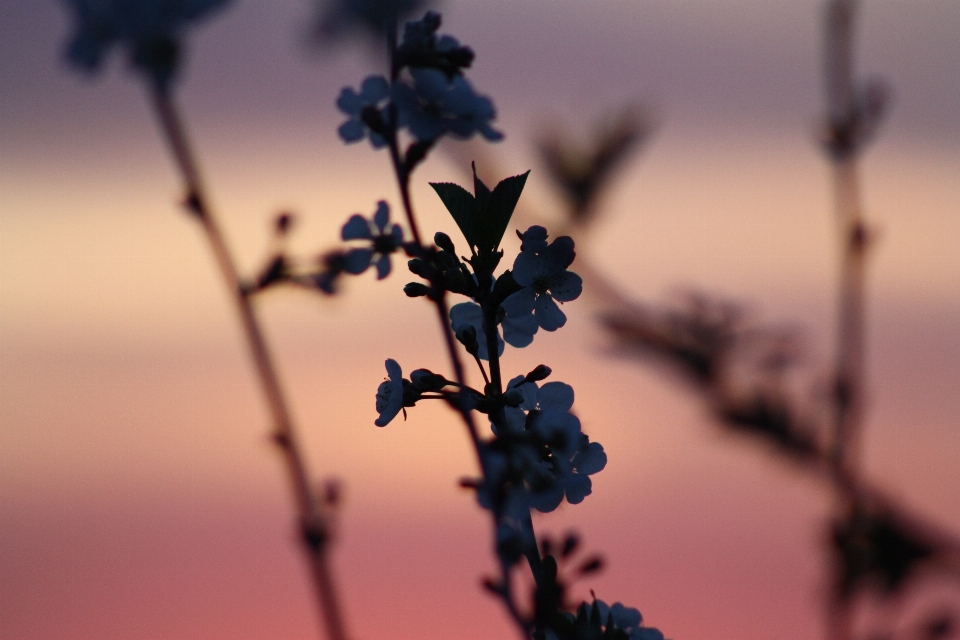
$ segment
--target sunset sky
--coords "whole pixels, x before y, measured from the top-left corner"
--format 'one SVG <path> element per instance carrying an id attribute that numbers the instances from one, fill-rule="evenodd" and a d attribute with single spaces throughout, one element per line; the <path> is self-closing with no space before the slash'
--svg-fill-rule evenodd
<path id="1" fill-rule="evenodd" d="M 302 639 L 318 637 L 311 593 L 293 533 L 293 510 L 238 324 L 198 228 L 176 207 L 181 188 L 137 79 L 115 58 L 96 79 L 71 72 L 59 56 L 70 29 L 67 12 L 54 1 L 7 0 L 0 5 L 0 639 Z M 803 326 L 814 365 L 830 363 L 836 259 L 829 170 L 818 147 L 820 2 L 800 0 L 448 0 L 442 29 L 476 50 L 471 82 L 494 100 L 505 141 L 487 149 L 504 175 L 485 175 L 488 183 L 532 169 L 517 225 L 556 221 L 558 205 L 530 143 L 546 127 L 563 122 L 585 141 L 593 121 L 630 101 L 646 105 L 657 119 L 656 134 L 618 177 L 604 199 L 604 217 L 577 250 L 633 296 L 663 302 L 679 290 L 702 289 L 744 301 L 760 319 Z M 674 640 L 806 640 L 821 636 L 825 519 L 831 508 L 829 493 L 750 442 L 725 436 L 709 419 L 695 396 L 656 370 L 610 354 L 589 299 L 566 304 L 567 327 L 505 357 L 511 376 L 544 362 L 576 390 L 575 412 L 610 457 L 589 498 L 534 521 L 540 532 L 581 531 L 587 549 L 605 555 L 606 571 L 574 591 L 633 606 Z M 400 291 L 409 278 L 399 269 L 384 283 L 364 273 L 334 300 L 282 289 L 261 297 L 261 307 L 316 478 L 339 477 L 346 488 L 334 559 L 354 638 L 487 638 L 515 637 L 498 603 L 480 589 L 480 579 L 494 570 L 486 516 L 456 481 L 477 471 L 466 435 L 444 407 L 417 407 L 382 430 L 375 427 L 374 395 L 386 358 L 443 372 L 447 364 L 430 308 Z M 864 208 L 881 235 L 869 269 L 869 401 L 863 463 L 870 478 L 935 524 L 960 533 L 960 73 L 960 4 L 952 0 L 863 1 L 858 65 L 864 76 L 883 75 L 895 89 L 892 114 L 862 164 Z M 243 270 L 250 272 L 265 258 L 272 216 L 283 209 L 299 214 L 292 245 L 306 255 L 332 246 L 350 213 L 372 214 L 379 199 L 400 205 L 385 153 L 338 141 L 336 94 L 379 70 L 377 57 L 358 44 L 318 50 L 305 43 L 313 5 L 299 0 L 246 0 L 194 31 L 179 95 L 217 211 Z M 427 182 L 465 180 L 465 167 L 440 150 L 414 175 L 414 199 L 426 229 L 456 231 Z"/>

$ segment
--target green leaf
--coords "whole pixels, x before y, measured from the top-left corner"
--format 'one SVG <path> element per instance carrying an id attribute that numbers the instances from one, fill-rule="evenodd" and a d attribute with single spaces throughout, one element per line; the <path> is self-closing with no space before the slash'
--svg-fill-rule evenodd
<path id="1" fill-rule="evenodd" d="M 458 185 L 451 183 L 430 183 L 454 219 L 471 248 L 479 245 L 478 223 L 479 215 L 477 204 L 474 196 Z"/>

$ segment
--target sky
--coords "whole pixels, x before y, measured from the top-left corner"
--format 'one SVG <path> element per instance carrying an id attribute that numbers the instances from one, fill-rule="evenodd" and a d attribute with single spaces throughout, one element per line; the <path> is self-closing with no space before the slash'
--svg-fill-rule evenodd
<path id="1" fill-rule="evenodd" d="M 59 58 L 70 26 L 62 5 L 12 0 L 0 4 L 0 635 L 6 640 L 50 638 L 316 638 L 315 614 L 293 534 L 291 506 L 237 323 L 197 228 L 176 208 L 180 187 L 137 80 L 115 58 L 97 78 L 82 78 Z M 560 124 L 584 140 L 593 121 L 628 101 L 643 104 L 656 116 L 657 131 L 604 194 L 604 216 L 577 251 L 638 299 L 666 301 L 679 289 L 703 289 L 745 301 L 760 319 L 803 326 L 813 362 L 829 363 L 835 260 L 829 171 L 817 147 L 819 3 L 796 0 L 489 0 L 443 4 L 444 27 L 478 54 L 469 78 L 496 103 L 503 144 L 442 150 L 416 172 L 413 195 L 426 228 L 455 232 L 426 183 L 465 179 L 464 154 L 477 153 L 488 182 L 533 168 L 518 217 L 551 225 L 559 207 L 530 144 L 543 129 Z M 592 439 L 603 442 L 610 461 L 586 501 L 536 520 L 539 531 L 580 530 L 587 548 L 605 555 L 607 569 L 574 591 L 638 607 L 647 621 L 677 640 L 808 639 L 822 634 L 823 526 L 830 509 L 829 492 L 743 440 L 723 436 L 692 393 L 654 369 L 610 355 L 588 298 L 566 305 L 569 325 L 508 356 L 509 369 L 522 373 L 542 362 L 577 390 L 576 410 Z M 466 438 L 442 407 L 415 407 L 406 421 L 376 429 L 373 397 L 388 356 L 409 368 L 443 368 L 444 356 L 429 309 L 402 295 L 403 274 L 378 283 L 367 273 L 333 301 L 291 290 L 270 292 L 261 309 L 316 477 L 340 477 L 346 487 L 334 560 L 355 638 L 492 638 L 512 633 L 497 605 L 478 585 L 494 569 L 484 515 L 456 480 L 476 471 Z M 870 478 L 937 525 L 960 532 L 960 116 L 960 5 L 949 0 L 863 2 L 858 65 L 865 76 L 885 76 L 895 90 L 892 114 L 862 163 L 864 207 L 881 234 L 869 273 L 869 403 L 863 464 Z M 219 215 L 242 269 L 252 271 L 266 254 L 271 217 L 283 209 L 299 214 L 292 246 L 306 254 L 332 246 L 346 217 L 398 199 L 383 152 L 339 143 L 336 95 L 379 69 L 377 57 L 360 44 L 318 50 L 306 43 L 309 2 L 247 0 L 195 31 L 179 96 Z"/>

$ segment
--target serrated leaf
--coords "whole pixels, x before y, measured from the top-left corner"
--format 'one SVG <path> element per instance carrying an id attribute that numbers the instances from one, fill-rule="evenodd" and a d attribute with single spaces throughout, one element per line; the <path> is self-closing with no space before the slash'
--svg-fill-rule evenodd
<path id="1" fill-rule="evenodd" d="M 451 183 L 430 183 L 454 219 L 468 243 L 471 247 L 478 246 L 480 242 L 478 226 L 479 214 L 475 197 L 458 185 Z"/>
<path id="2" fill-rule="evenodd" d="M 504 235 L 530 172 L 528 171 L 523 174 L 506 178 L 499 183 L 490 195 L 488 206 L 482 210 L 482 238 L 491 250 L 497 249 Z"/>
<path id="3" fill-rule="evenodd" d="M 475 198 L 477 205 L 477 210 L 481 212 L 485 212 L 489 205 L 491 193 L 488 187 L 481 181 L 477 175 L 475 163 L 471 163 L 474 179 Z"/>

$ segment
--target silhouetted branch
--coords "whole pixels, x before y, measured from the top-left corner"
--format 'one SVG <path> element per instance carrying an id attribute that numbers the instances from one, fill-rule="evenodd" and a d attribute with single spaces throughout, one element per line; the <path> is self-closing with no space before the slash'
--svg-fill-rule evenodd
<path id="1" fill-rule="evenodd" d="M 176 106 L 169 92 L 158 86 L 151 95 L 161 128 L 185 183 L 187 195 L 185 205 L 202 225 L 227 288 L 236 304 L 252 358 L 273 423 L 272 439 L 281 452 L 286 467 L 298 514 L 303 549 L 307 556 L 327 637 L 331 640 L 346 640 L 347 636 L 335 586 L 329 564 L 330 535 L 328 505 L 314 493 L 296 435 L 294 424 L 262 330 L 250 300 L 250 294 L 242 284 L 222 234 L 208 203 L 200 178 L 199 171 Z"/>

